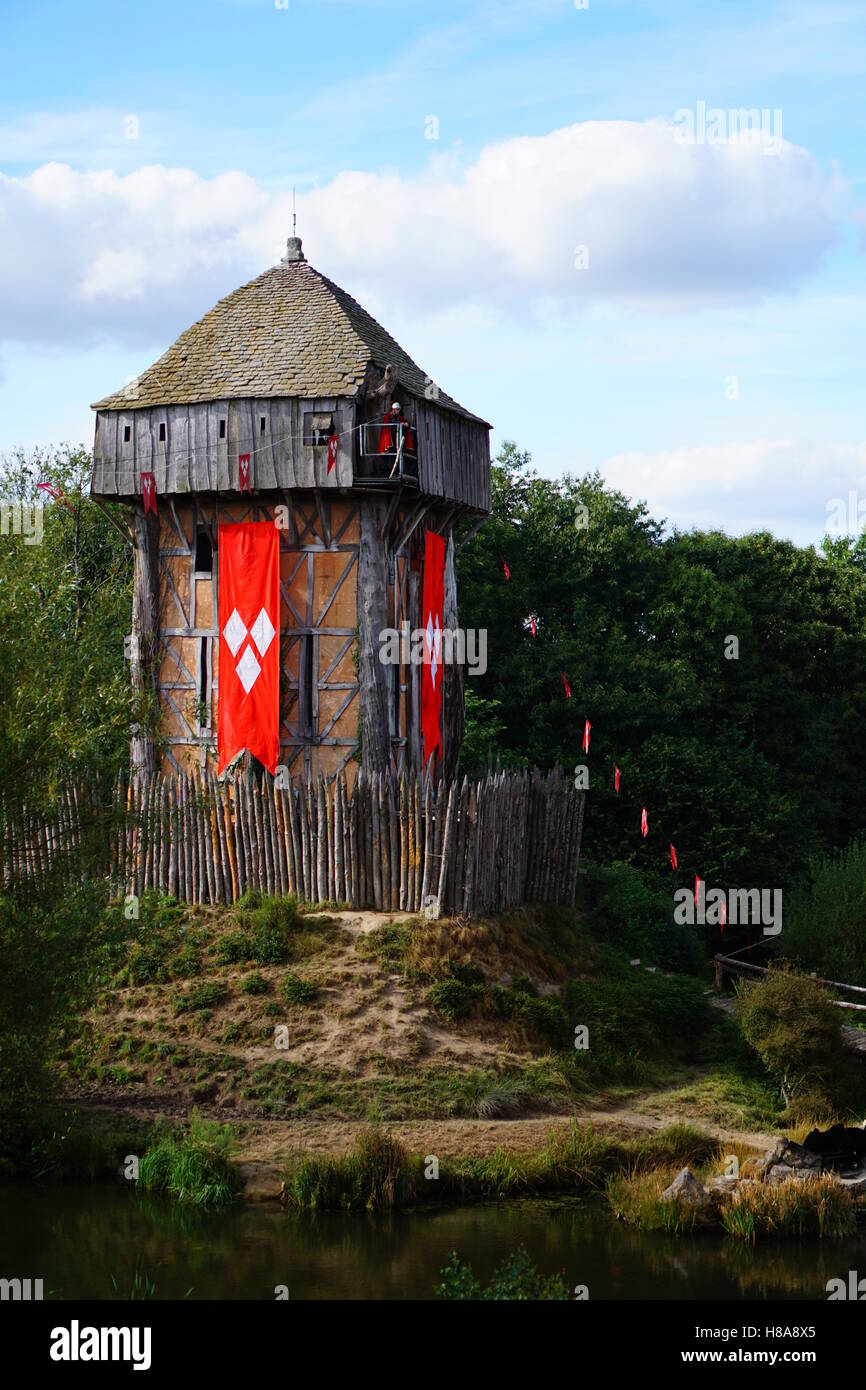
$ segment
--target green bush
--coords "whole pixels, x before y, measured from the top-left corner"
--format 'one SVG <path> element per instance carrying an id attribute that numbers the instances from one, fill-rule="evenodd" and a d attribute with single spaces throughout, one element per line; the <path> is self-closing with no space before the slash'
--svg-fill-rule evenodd
<path id="1" fill-rule="evenodd" d="M 314 981 L 302 978 L 293 972 L 288 972 L 280 984 L 280 992 L 288 1003 L 299 1005 L 311 1004 L 317 997 L 319 990 L 318 984 Z"/>
<path id="2" fill-rule="evenodd" d="M 755 1051 L 779 1087 L 781 1096 L 789 1107 L 796 1100 L 800 1109 L 826 1110 L 844 1106 L 848 1101 L 851 1082 L 851 1061 L 844 1048 L 840 1030 L 841 1018 L 826 989 L 815 980 L 787 968 L 778 968 L 758 980 L 741 986 L 734 1015 L 744 1037 Z"/>
<path id="3" fill-rule="evenodd" d="M 221 937 L 217 944 L 216 953 L 217 962 L 222 965 L 233 964 L 245 964 L 250 958 L 252 949 L 250 935 L 240 928 L 227 933 Z"/>
<path id="4" fill-rule="evenodd" d="M 428 992 L 427 998 L 431 1006 L 450 1020 L 455 1021 L 468 1015 L 483 997 L 484 993 L 483 987 L 477 984 L 468 984 L 456 978 L 447 977 L 434 982 Z"/>
<path id="5" fill-rule="evenodd" d="M 258 972 L 252 972 L 241 980 L 240 988 L 243 993 L 250 995 L 260 995 L 268 992 L 269 987 L 268 983 L 262 975 Z"/>
<path id="6" fill-rule="evenodd" d="M 474 1275 L 471 1266 L 460 1261 L 455 1251 L 440 1273 L 441 1282 L 435 1289 L 437 1297 L 450 1300 L 489 1300 L 493 1301 L 518 1300 L 564 1301 L 571 1297 L 562 1274 L 542 1276 L 534 1265 L 525 1249 L 521 1247 L 507 1256 L 496 1268 L 488 1285 L 484 1288 Z"/>
<path id="7" fill-rule="evenodd" d="M 301 925 L 296 898 L 292 896 L 274 898 L 249 889 L 232 909 L 232 914 L 238 925 L 237 929 L 223 936 L 217 947 L 217 960 L 223 964 L 244 963 L 249 960 L 260 965 L 282 964 L 292 956 L 292 936 Z"/>
<path id="8" fill-rule="evenodd" d="M 219 981 L 208 981 L 184 993 L 176 995 L 174 1001 L 174 1010 L 175 1014 L 208 1010 L 224 1001 L 228 996 L 228 991 L 225 985 Z"/>
<path id="9" fill-rule="evenodd" d="M 372 930 L 356 941 L 356 949 L 359 954 L 367 958 L 377 958 L 383 965 L 396 966 L 404 963 L 410 950 L 414 929 L 411 923 L 403 922 L 387 924 Z"/>

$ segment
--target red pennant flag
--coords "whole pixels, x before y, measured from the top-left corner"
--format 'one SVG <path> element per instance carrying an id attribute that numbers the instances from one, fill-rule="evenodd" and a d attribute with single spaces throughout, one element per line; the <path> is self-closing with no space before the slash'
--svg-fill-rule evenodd
<path id="1" fill-rule="evenodd" d="M 238 454 L 238 464 L 239 490 L 250 492 L 250 453 Z"/>
<path id="2" fill-rule="evenodd" d="M 619 794 L 621 773 L 619 768 L 615 764 L 615 792 L 617 795 Z"/>
<path id="3" fill-rule="evenodd" d="M 531 632 L 532 636 L 536 638 L 537 632 L 537 626 L 535 617 L 531 614 L 529 617 Z"/>
<path id="4" fill-rule="evenodd" d="M 219 774 L 244 748 L 274 774 L 279 757 L 280 611 L 279 584 L 279 532 L 272 522 L 250 522 L 219 525 L 219 630 L 218 767 Z"/>
<path id="5" fill-rule="evenodd" d="M 501 561 L 503 568 L 506 580 L 510 580 L 510 570 L 504 558 L 501 553 L 499 557 Z"/>
<path id="6" fill-rule="evenodd" d="M 443 537 L 428 529 L 425 533 L 425 546 L 423 584 L 424 645 L 421 692 L 421 717 L 424 746 L 424 762 L 428 762 L 438 748 L 441 758 L 442 746 L 440 726 L 442 691 L 442 641 L 444 590 L 445 544 Z"/>
<path id="7" fill-rule="evenodd" d="M 672 870 L 677 871 L 678 865 L 677 856 L 675 846 L 670 842 L 670 857 Z"/>
<path id="8" fill-rule="evenodd" d="M 330 473 L 336 465 L 339 442 L 339 435 L 333 434 L 328 439 L 328 473 Z"/>
<path id="9" fill-rule="evenodd" d="M 723 901 L 721 905 L 720 920 L 720 934 L 723 934 L 726 923 L 727 916 L 726 909 L 726 903 Z"/>
<path id="10" fill-rule="evenodd" d="M 646 809 L 644 806 L 641 813 L 641 832 L 644 839 L 648 834 L 648 818 Z"/>
<path id="11" fill-rule="evenodd" d="M 157 514 L 155 477 L 153 471 L 142 471 L 141 476 L 141 484 L 142 494 L 144 501 L 144 510 L 145 514 L 150 511 L 155 515 Z"/>
<path id="12" fill-rule="evenodd" d="M 571 689 L 569 684 L 564 674 L 561 672 L 561 677 L 565 690 L 566 698 L 571 699 Z"/>
<path id="13" fill-rule="evenodd" d="M 590 721 L 586 718 L 582 747 L 584 753 L 588 753 L 590 745 L 590 737 L 591 725 Z"/>
<path id="14" fill-rule="evenodd" d="M 699 892 L 702 881 L 696 874 L 695 881 L 694 898 L 695 906 L 698 907 L 699 903 Z"/>
<path id="15" fill-rule="evenodd" d="M 65 497 L 60 489 L 50 483 L 44 482 L 38 482 L 37 488 L 47 491 L 52 498 L 57 502 L 62 503 L 74 514 L 74 509 L 70 503 Z"/>

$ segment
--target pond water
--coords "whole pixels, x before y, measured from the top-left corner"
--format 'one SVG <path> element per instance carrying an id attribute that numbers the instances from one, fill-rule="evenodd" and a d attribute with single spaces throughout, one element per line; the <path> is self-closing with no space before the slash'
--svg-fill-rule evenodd
<path id="1" fill-rule="evenodd" d="M 138 1256 L 155 1284 L 157 1298 L 224 1299 L 271 1299 L 276 1285 L 286 1285 L 292 1299 L 430 1299 L 442 1267 L 454 1249 L 485 1282 L 499 1260 L 522 1244 L 544 1274 L 562 1271 L 569 1286 L 586 1285 L 591 1299 L 826 1299 L 826 1281 L 862 1264 L 863 1239 L 765 1243 L 747 1249 L 722 1236 L 677 1238 L 637 1232 L 616 1222 L 595 1201 L 536 1199 L 389 1214 L 294 1214 L 272 1204 L 240 1206 L 218 1215 L 191 1210 L 111 1184 L 0 1187 L 1 1277 L 43 1278 L 45 1298 L 109 1298 L 129 1295 Z"/>

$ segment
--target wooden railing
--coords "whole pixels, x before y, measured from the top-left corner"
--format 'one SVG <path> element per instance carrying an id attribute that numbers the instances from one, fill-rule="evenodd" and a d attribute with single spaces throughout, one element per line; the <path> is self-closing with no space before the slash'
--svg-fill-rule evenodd
<path id="1" fill-rule="evenodd" d="M 736 952 L 730 955 L 716 954 L 714 958 L 716 988 L 722 990 L 725 974 L 736 975 L 746 974 L 763 975 L 768 974 L 768 967 L 763 967 L 736 959 Z M 848 984 L 824 979 L 813 975 L 817 982 L 831 988 L 866 996 L 866 987 Z M 839 1000 L 831 1001 L 840 1008 L 866 1012 L 866 1003 L 855 1003 Z"/>

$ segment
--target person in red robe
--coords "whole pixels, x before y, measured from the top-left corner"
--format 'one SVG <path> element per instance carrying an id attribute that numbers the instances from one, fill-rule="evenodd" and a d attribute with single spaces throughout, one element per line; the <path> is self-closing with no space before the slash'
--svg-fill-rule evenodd
<path id="1" fill-rule="evenodd" d="M 411 430 L 409 423 L 402 414 L 400 404 L 394 401 L 390 410 L 383 418 L 379 436 L 378 453 L 396 453 L 399 434 L 396 426 L 401 425 L 405 427 L 404 440 L 404 451 L 409 452 L 414 452 L 414 445 Z"/>

